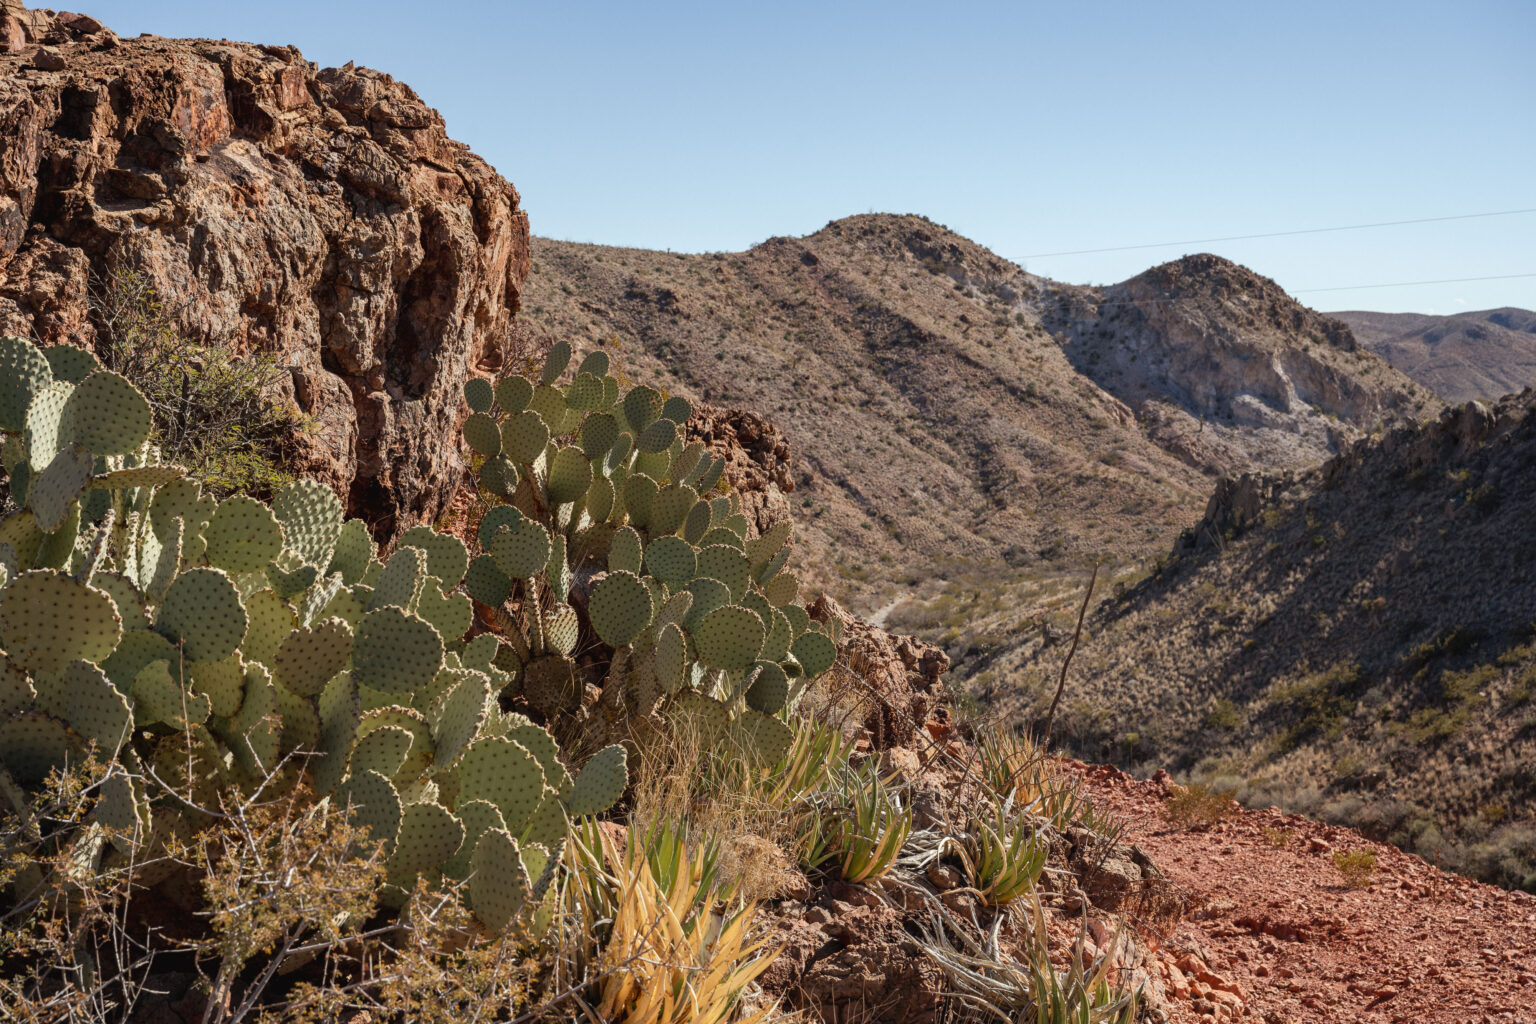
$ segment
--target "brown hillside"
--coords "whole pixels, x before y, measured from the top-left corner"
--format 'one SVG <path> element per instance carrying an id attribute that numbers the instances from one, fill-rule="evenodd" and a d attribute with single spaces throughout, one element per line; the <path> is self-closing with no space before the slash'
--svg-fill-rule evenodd
<path id="1" fill-rule="evenodd" d="M 1312 473 L 1232 482 L 1220 489 L 1194 539 L 1165 570 L 1099 610 L 1073 672 L 1066 732 L 1080 750 L 1129 764 L 1162 765 L 1241 783 L 1250 796 L 1357 825 L 1439 861 L 1508 884 L 1536 887 L 1536 645 L 1532 645 L 1536 574 L 1536 392 L 1527 391 L 1491 407 L 1471 403 L 1420 429 L 1404 428 L 1356 446 Z M 1040 696 L 1060 657 L 1032 640 L 992 658 L 993 695 L 1015 707 Z"/>
<path id="2" fill-rule="evenodd" d="M 1094 554 L 1133 559 L 1162 548 L 1196 517 L 1209 485 L 1200 475 L 1148 441 L 1126 406 L 1074 371 L 1029 306 L 1041 283 L 978 246 L 919 217 L 861 216 L 837 222 L 804 239 L 775 238 L 741 254 L 683 255 L 535 240 L 533 272 L 520 318 L 536 341 L 565 337 L 582 350 L 608 344 L 633 371 L 697 399 L 754 409 L 778 423 L 800 457 L 794 501 L 808 568 L 867 612 L 959 564 L 1016 565 L 1082 560 Z"/>
<path id="3" fill-rule="evenodd" d="M 1445 316 L 1348 311 L 1328 314 L 1348 324 L 1361 343 L 1409 376 L 1451 402 L 1496 398 L 1536 383 L 1536 312 L 1509 307 Z"/>
<path id="4" fill-rule="evenodd" d="M 1439 404 L 1396 369 L 1357 344 L 1348 326 L 1300 305 L 1271 280 L 1220 257 L 1202 253 L 1158 266 L 1120 284 L 1103 289 L 1057 286 L 1047 289 L 1042 306 L 1044 320 L 1078 370 L 1135 409 L 1154 439 L 1198 467 L 1214 472 L 1304 467 L 1319 462 L 1368 432 L 1404 418 L 1419 418 Z"/>

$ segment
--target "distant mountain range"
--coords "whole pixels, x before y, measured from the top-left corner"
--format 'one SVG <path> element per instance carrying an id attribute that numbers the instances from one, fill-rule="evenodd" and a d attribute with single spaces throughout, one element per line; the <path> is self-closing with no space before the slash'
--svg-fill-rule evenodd
<path id="1" fill-rule="evenodd" d="M 1474 399 L 1495 399 L 1536 383 L 1536 312 L 1510 307 L 1444 316 L 1403 313 L 1394 314 L 1359 311 L 1334 312 L 1327 315 L 1347 323 L 1360 343 L 1448 401 L 1458 403 Z"/>

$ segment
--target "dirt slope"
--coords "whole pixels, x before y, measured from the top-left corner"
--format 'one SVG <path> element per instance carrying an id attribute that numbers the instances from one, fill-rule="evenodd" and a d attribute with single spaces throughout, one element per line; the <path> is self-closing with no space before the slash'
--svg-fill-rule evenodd
<path id="1" fill-rule="evenodd" d="M 1348 324 L 1361 344 L 1449 402 L 1497 398 L 1536 384 L 1536 312 L 1510 307 L 1444 316 L 1347 311 L 1328 314 Z"/>
<path id="2" fill-rule="evenodd" d="M 1361 826 L 1446 864 L 1507 884 L 1536 889 L 1536 652 L 1532 630 L 1536 589 L 1536 392 L 1528 391 L 1492 407 L 1470 404 L 1421 429 L 1403 429 L 1359 445 L 1312 473 L 1233 482 L 1219 491 L 1192 547 L 1176 548 L 1173 565 L 1099 609 L 1072 675 L 1065 735 L 1090 756 L 1223 778 L 1246 794 Z M 1027 714 L 1030 699 L 1037 708 L 1062 656 L 1031 638 L 991 658 L 995 698 Z"/>

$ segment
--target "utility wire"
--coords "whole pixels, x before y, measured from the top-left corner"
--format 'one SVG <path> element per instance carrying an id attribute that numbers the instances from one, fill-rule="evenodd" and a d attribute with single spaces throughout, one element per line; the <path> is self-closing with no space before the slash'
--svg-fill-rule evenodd
<path id="1" fill-rule="evenodd" d="M 1286 294 L 1291 295 L 1441 284 L 1504 280 L 1536 277 L 1536 272 L 1528 273 L 1445 279 L 1427 280 L 1288 290 Z M 1150 298 L 1110 300 L 1096 302 L 1086 298 L 1082 300 L 1098 311 L 1109 307 L 1130 306 L 1141 307 L 1163 305 L 1176 305 L 1184 303 L 1188 299 L 1175 297 L 1148 297 Z M 1061 290 L 1047 291 L 1046 295 L 1058 302 L 1075 297 L 1068 290 L 1083 288 L 1093 291 L 1100 291 L 1109 286 L 1081 286 L 1065 285 Z"/>
<path id="2" fill-rule="evenodd" d="M 1438 284 L 1474 282 L 1536 277 L 1536 273 L 1513 274 L 1449 279 L 1428 280 L 1352 286 L 1338 286 L 1321 288 L 1299 289 L 1293 294 L 1373 289 Z"/>
<path id="3" fill-rule="evenodd" d="M 1247 240 L 1366 229 L 1535 213 L 1536 207 L 1511 210 L 1348 225 L 1175 241 L 1045 253 L 1026 255 L 1022 259 L 1038 259 L 1052 257 L 1104 253 L 1186 245 L 1193 245 L 1240 240 Z"/>

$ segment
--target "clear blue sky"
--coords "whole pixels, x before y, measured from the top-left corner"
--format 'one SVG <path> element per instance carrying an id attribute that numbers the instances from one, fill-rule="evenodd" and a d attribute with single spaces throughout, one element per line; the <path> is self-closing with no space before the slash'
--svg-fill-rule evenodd
<path id="1" fill-rule="evenodd" d="M 403 78 L 444 114 L 451 134 L 469 144 L 519 187 L 536 233 L 564 239 L 691 251 L 743 249 L 770 236 L 810 233 L 836 217 L 869 211 L 920 212 L 1043 274 L 1070 282 L 1108 283 L 1189 251 L 1213 250 L 1275 278 L 1313 307 L 1450 312 L 1512 304 L 1536 309 L 1536 278 L 1349 291 L 1310 291 L 1366 284 L 1536 273 L 1536 214 L 1334 233 L 1047 258 L 1049 252 L 1536 207 L 1536 4 L 1529 0 L 1250 3 L 1246 2 L 854 3 L 496 3 L 95 0 L 84 7 L 125 36 L 144 32 L 294 44 L 323 66 L 355 61 Z"/>

